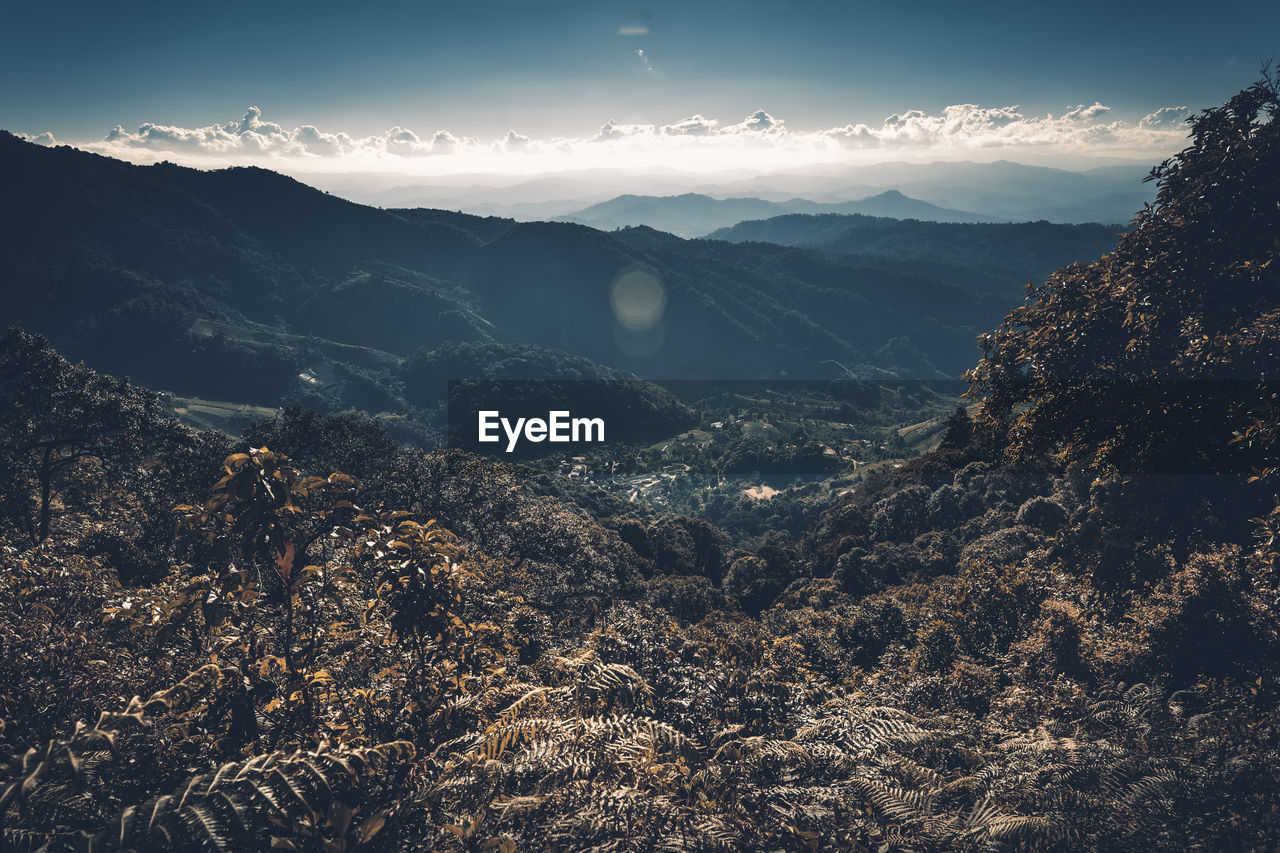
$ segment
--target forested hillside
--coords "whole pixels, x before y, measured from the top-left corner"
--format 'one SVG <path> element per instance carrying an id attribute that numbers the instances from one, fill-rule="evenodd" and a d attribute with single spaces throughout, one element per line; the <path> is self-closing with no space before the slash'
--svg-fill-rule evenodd
<path id="1" fill-rule="evenodd" d="M 140 167 L 67 148 L 46 149 L 5 134 L 0 140 L 0 176 L 8 187 L 11 225 L 0 237 L 0 272 L 19 286 L 10 294 L 9 321 L 46 334 L 66 355 L 151 387 L 214 400 L 270 405 L 314 389 L 300 374 L 320 377 L 336 407 L 407 415 L 401 368 L 404 358 L 447 342 L 539 346 L 647 377 L 677 378 L 877 376 L 957 376 L 977 358 L 976 338 L 1013 304 L 911 270 L 834 260 L 773 246 L 735 247 L 632 233 L 607 234 L 570 223 L 525 223 L 430 210 L 384 210 L 352 204 L 266 170 L 249 168 L 204 172 L 168 164 Z M 647 336 L 619 332 L 609 294 L 619 276 L 636 269 L 654 277 L 664 291 L 664 311 Z"/>
<path id="2" fill-rule="evenodd" d="M 371 419 L 290 409 L 233 437 L 178 425 L 151 393 L 64 358 L 54 348 L 98 327 L 63 296 L 104 294 L 98 316 L 142 309 L 163 271 L 238 245 L 246 274 L 277 265 L 271 288 L 252 292 L 225 268 L 191 284 L 181 308 L 191 323 L 218 309 L 241 324 L 262 302 L 283 316 L 336 294 L 328 277 L 364 250 L 334 235 L 331 261 L 306 261 L 307 234 L 268 199 L 306 197 L 351 219 L 390 217 L 385 256 L 422 267 L 408 291 L 504 328 L 545 300 L 548 313 L 587 285 L 567 273 L 643 258 L 669 280 L 672 301 L 746 292 L 740 308 L 688 307 L 691 318 L 741 320 L 713 344 L 729 348 L 785 289 L 800 315 L 768 318 L 814 338 L 770 353 L 772 367 L 824 344 L 823 334 L 900 299 L 905 279 L 860 279 L 855 301 L 845 265 L 790 248 L 751 246 L 750 279 L 727 242 L 694 243 L 642 229 L 611 235 L 558 225 L 466 227 L 466 218 L 360 209 L 290 184 L 286 195 L 217 197 L 223 180 L 278 181 L 266 173 L 131 168 L 67 151 L 39 152 L 84 165 L 68 185 L 117 174 L 133 188 L 207 217 L 199 230 L 171 232 L 164 251 L 125 263 L 106 242 L 70 252 L 65 267 L 39 265 L 21 246 L 46 241 L 69 249 L 102 223 L 52 237 L 32 225 L 4 251 L 54 296 L 21 309 L 61 339 L 11 328 L 0 342 L 0 639 L 0 844 L 6 850 L 1022 850 L 1271 850 L 1280 834 L 1280 561 L 1275 374 L 1280 362 L 1280 89 L 1267 78 L 1193 120 L 1191 145 L 1154 171 L 1160 194 L 1105 256 L 1059 269 L 986 333 L 968 374 L 975 411 L 956 410 L 936 451 L 875 470 L 797 534 L 781 530 L 741 543 L 701 518 L 585 507 L 540 493 L 531 471 L 458 452 L 403 447 Z M 424 383 L 459 364 L 504 359 L 537 370 L 542 350 L 485 349 L 488 343 L 409 360 Z M 565 284 L 492 306 L 500 280 L 518 290 L 523 264 Z M 440 246 L 479 269 L 464 297 L 447 288 L 458 268 L 437 267 Z M 957 312 L 969 296 L 911 279 Z M 595 365 L 557 356 L 555 369 L 590 375 Z M 594 355 L 585 332 L 565 351 Z M 92 191 L 105 200 L 123 187 L 105 182 Z"/>

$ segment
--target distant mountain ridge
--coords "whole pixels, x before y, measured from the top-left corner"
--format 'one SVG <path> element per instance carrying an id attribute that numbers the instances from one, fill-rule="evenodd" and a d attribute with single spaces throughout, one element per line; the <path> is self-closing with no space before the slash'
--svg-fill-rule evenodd
<path id="1" fill-rule="evenodd" d="M 697 192 L 671 196 L 622 195 L 575 212 L 555 217 L 553 221 L 572 222 L 608 231 L 625 227 L 646 226 L 685 237 L 702 236 L 745 220 L 764 219 L 791 213 L 838 213 L 945 222 L 997 222 L 993 217 L 940 207 L 908 197 L 894 189 L 858 200 L 839 203 L 820 203 L 798 198 L 780 202 L 751 197 L 715 198 Z"/>
<path id="2" fill-rule="evenodd" d="M 862 166 L 813 166 L 726 183 L 719 189 L 727 194 L 777 198 L 777 192 L 789 197 L 802 196 L 817 202 L 836 202 L 873 193 L 878 189 L 894 188 L 907 195 L 939 206 L 967 210 L 1001 220 L 1018 222 L 1046 220 L 1057 223 L 1126 223 L 1154 197 L 1155 185 L 1144 182 L 1151 165 L 1113 165 L 1078 171 L 997 160 L 993 162 L 943 161 L 927 163 L 889 162 Z"/>
<path id="3" fill-rule="evenodd" d="M 1154 197 L 1155 185 L 1143 182 L 1152 164 L 1119 164 L 1076 170 L 998 160 L 993 162 L 949 161 L 921 162 L 885 162 L 863 165 L 818 164 L 761 174 L 732 170 L 692 173 L 669 169 L 642 173 L 618 169 L 581 169 L 519 177 L 476 174 L 434 178 L 429 184 L 405 175 L 366 173 L 308 176 L 305 180 L 350 200 L 380 207 L 429 207 L 463 211 L 482 216 L 497 215 L 525 221 L 565 216 L 624 195 L 673 196 L 693 193 L 720 199 L 750 198 L 781 203 L 801 199 L 818 204 L 842 204 L 893 190 L 937 207 L 988 217 L 991 221 L 1077 223 L 1126 223 Z M 835 211 L 936 219 L 932 214 L 868 210 Z M 824 212 L 816 210 L 760 212 L 757 219 L 788 212 Z"/>

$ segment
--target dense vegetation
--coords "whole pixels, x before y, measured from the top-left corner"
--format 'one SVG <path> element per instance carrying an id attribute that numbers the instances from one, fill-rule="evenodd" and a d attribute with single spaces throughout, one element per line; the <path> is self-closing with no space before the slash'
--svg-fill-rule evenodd
<path id="1" fill-rule="evenodd" d="M 1280 90 L 1267 78 L 1194 121 L 1192 146 L 1156 170 L 1161 192 L 1109 256 L 1059 271 L 990 334 L 971 379 L 981 410 L 954 413 L 938 450 L 870 477 L 797 536 L 778 530 L 743 548 L 706 520 L 672 515 L 602 516 L 539 492 L 526 471 L 462 453 L 400 447 L 374 420 L 291 409 L 253 426 L 240 441 L 179 426 L 143 391 L 62 359 L 44 339 L 13 328 L 0 343 L 4 570 L 0 575 L 0 837 L 4 850 L 497 850 L 541 849 L 1268 850 L 1279 836 L 1280 518 L 1273 478 L 1279 446 L 1269 384 L 1277 362 Z"/>

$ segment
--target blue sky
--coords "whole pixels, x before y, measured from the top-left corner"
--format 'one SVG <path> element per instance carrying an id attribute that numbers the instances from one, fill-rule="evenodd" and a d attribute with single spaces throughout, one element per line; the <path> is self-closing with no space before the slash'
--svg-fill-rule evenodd
<path id="1" fill-rule="evenodd" d="M 286 133 L 306 125 L 359 139 L 398 128 L 425 139 L 441 129 L 481 147 L 511 130 L 538 140 L 590 138 L 606 120 L 659 130 L 696 115 L 730 126 L 761 109 L 796 133 L 864 124 L 878 131 L 887 117 L 914 109 L 935 117 L 952 104 L 997 108 L 1018 105 L 1024 117 L 1058 116 L 1075 106 L 1106 105 L 1105 120 L 1135 124 L 1163 107 L 1210 107 L 1251 82 L 1280 42 L 1280 3 L 1151 4 L 937 3 L 626 2 L 301 3 L 285 2 L 195 4 L 134 0 L 127 2 L 6 3 L 0 35 L 0 126 L 30 135 L 49 132 L 60 141 L 99 141 L 117 124 L 132 133 L 145 122 L 188 130 L 241 119 L 250 105 Z"/>

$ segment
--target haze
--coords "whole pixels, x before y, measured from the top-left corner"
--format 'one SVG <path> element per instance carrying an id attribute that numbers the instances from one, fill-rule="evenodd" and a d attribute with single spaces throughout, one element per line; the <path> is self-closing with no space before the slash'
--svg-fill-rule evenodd
<path id="1" fill-rule="evenodd" d="M 380 4 L 351 7 L 328 3 L 219 4 L 216 11 L 183 4 L 12 4 L 0 42 L 0 67 L 8 84 L 0 94 L 0 125 L 42 144 L 68 144 L 137 162 L 168 160 L 196 166 L 261 165 L 367 202 L 393 187 L 502 187 L 552 173 L 579 183 L 536 183 L 505 203 L 598 200 L 618 192 L 672 192 L 723 188 L 759 175 L 830 176 L 841 169 L 887 162 L 1010 161 L 1079 169 L 1109 164 L 1154 164 L 1183 146 L 1188 114 L 1222 100 L 1250 79 L 1270 52 L 1280 11 L 1253 3 L 1165 4 L 1158 15 L 1113 4 L 917 4 L 755 3 L 592 3 Z M 741 188 L 804 192 L 805 180 L 789 178 Z M 460 200 L 436 189 L 413 200 Z M 465 192 L 461 204 L 485 204 Z"/>

